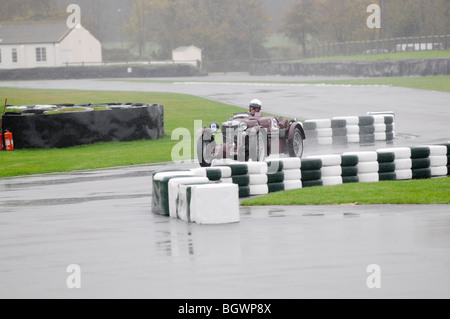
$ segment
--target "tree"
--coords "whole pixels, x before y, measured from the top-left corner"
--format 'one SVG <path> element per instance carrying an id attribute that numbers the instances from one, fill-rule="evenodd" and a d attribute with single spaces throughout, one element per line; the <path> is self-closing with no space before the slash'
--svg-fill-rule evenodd
<path id="1" fill-rule="evenodd" d="M 284 20 L 284 24 L 282 27 L 282 32 L 289 38 L 298 44 L 302 46 L 303 55 L 307 57 L 307 45 L 311 40 L 314 37 L 319 33 L 319 26 L 317 22 L 317 9 L 313 0 L 296 0 L 293 6 L 285 15 Z"/>
<path id="2" fill-rule="evenodd" d="M 63 19 L 67 16 L 66 11 L 56 0 L 19 0 L 21 1 L 13 0 L 0 0 L 0 21 L 4 22 L 21 21 L 19 22 L 28 21 L 39 21 L 53 19 Z"/>
<path id="3" fill-rule="evenodd" d="M 225 1 L 215 0 L 137 0 L 134 5 L 133 15 L 126 27 L 127 34 L 139 46 L 142 54 L 146 43 L 150 41 L 157 43 L 160 47 L 160 57 L 169 57 L 172 50 L 179 46 L 188 45 L 195 45 L 202 48 L 209 55 L 210 59 L 229 59 L 234 58 L 251 59 L 260 55 L 262 46 L 268 31 L 267 23 L 268 19 L 260 0 L 229 0 Z"/>

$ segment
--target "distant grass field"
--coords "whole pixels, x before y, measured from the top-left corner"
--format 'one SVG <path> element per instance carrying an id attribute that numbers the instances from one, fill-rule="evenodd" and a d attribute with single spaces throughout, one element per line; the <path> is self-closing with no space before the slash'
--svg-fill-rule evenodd
<path id="1" fill-rule="evenodd" d="M 416 59 L 421 60 L 425 59 L 444 58 L 450 58 L 450 50 L 437 50 L 435 51 L 425 51 L 403 52 L 392 53 L 372 54 L 364 55 L 342 56 L 336 56 L 304 59 L 298 61 L 317 62 L 344 61 L 391 61 Z"/>
<path id="2" fill-rule="evenodd" d="M 212 122 L 222 122 L 226 120 L 235 112 L 243 112 L 240 108 L 188 95 L 161 93 L 120 92 L 79 91 L 63 90 L 39 90 L 0 88 L 0 100 L 8 99 L 8 103 L 14 105 L 40 104 L 87 103 L 130 102 L 140 102 L 154 104 L 161 104 L 165 106 L 165 121 L 166 137 L 156 141 L 147 140 L 131 142 L 124 142 L 100 143 L 63 149 L 47 149 L 16 150 L 12 152 L 0 152 L 0 178 L 4 177 L 55 172 L 62 172 L 75 170 L 155 163 L 171 161 L 171 150 L 179 141 L 171 141 L 171 134 L 177 128 L 185 128 L 189 130 L 193 140 L 194 134 L 194 120 L 202 120 L 204 126 Z M 184 154 L 184 158 L 188 159 L 195 156 L 194 154 Z M 194 150 L 194 141 L 192 141 L 192 153 Z"/>
<path id="3" fill-rule="evenodd" d="M 354 205 L 375 204 L 450 204 L 450 178 L 440 178 L 437 179 L 385 182 L 363 184 L 365 183 L 348 184 L 326 187 L 318 187 L 308 188 L 286 192 L 274 193 L 264 197 L 256 198 L 242 202 L 242 206 L 273 206 L 280 205 L 284 206 L 297 205 L 337 205 L 350 204 Z"/>
<path id="4" fill-rule="evenodd" d="M 319 84 L 342 85 L 383 85 L 419 89 L 446 92 L 450 92 L 450 76 L 430 76 L 422 77 L 399 77 L 377 78 L 349 79 L 351 80 L 334 80 L 312 81 L 250 81 L 232 82 L 235 83 L 264 83 L 287 84 Z M 123 80 L 112 79 L 103 81 L 125 81 L 129 82 L 168 83 L 175 83 L 171 80 Z M 214 83 L 216 81 L 208 81 L 208 77 L 198 82 L 210 82 Z"/>
<path id="5" fill-rule="evenodd" d="M 418 89 L 438 91 L 445 92 L 450 92 L 450 76 L 431 76 L 427 77 L 404 77 L 382 78 L 372 78 L 358 79 L 346 80 L 326 81 L 322 81 L 300 82 L 307 84 L 324 84 L 347 85 L 387 85 L 397 87 L 401 87 Z"/>

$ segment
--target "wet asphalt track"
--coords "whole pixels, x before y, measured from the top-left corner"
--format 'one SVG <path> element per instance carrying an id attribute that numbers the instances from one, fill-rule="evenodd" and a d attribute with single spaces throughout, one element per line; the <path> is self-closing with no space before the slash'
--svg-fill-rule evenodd
<path id="1" fill-rule="evenodd" d="M 117 297 L 172 298 L 450 298 L 450 211 L 448 205 L 412 206 L 366 206 L 241 208 L 242 223 L 219 226 L 191 225 L 151 214 L 151 173 L 165 165 L 57 174 L 0 180 L 0 298 L 113 298 Z M 320 118 L 338 115 L 362 115 L 367 111 L 395 110 L 397 114 L 397 131 L 401 135 L 395 145 L 413 145 L 448 141 L 450 136 L 448 124 L 450 94 L 384 87 L 339 87 L 233 84 L 225 85 L 190 83 L 175 84 L 91 81 L 41 81 L 37 82 L 0 82 L 0 86 L 109 90 L 162 91 L 194 94 L 236 105 L 245 104 L 252 98 L 260 96 L 269 112 L 302 118 Z M 71 264 L 80 264 L 82 272 L 82 289 L 70 291 L 66 286 L 66 267 Z M 377 263 L 381 268 L 382 289 L 368 290 L 366 267 Z M 309 154 L 330 150 L 308 150 Z M 212 80 L 230 79 L 220 77 Z M 193 164 L 184 164 L 188 169 Z"/>

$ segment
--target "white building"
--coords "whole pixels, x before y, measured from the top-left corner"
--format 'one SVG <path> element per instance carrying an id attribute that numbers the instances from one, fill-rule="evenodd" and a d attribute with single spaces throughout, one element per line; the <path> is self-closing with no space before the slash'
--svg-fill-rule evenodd
<path id="1" fill-rule="evenodd" d="M 102 52 L 101 43 L 83 27 L 79 24 L 74 29 L 69 29 L 64 21 L 57 23 L 11 24 L 0 25 L 0 69 L 12 69 L 46 67 L 55 67 L 69 65 L 80 65 L 101 64 L 102 60 Z"/>
<path id="2" fill-rule="evenodd" d="M 190 46 L 186 47 L 180 47 L 172 51 L 172 60 L 177 63 L 187 63 L 197 65 L 197 63 L 201 63 L 202 61 L 202 50 L 194 46 Z"/>

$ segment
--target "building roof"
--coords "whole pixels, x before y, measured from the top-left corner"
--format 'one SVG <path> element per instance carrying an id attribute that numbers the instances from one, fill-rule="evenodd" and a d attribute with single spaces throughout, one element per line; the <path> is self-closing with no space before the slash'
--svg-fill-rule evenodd
<path id="1" fill-rule="evenodd" d="M 19 24 L 11 23 L 13 24 L 0 24 L 0 44 L 29 44 L 52 43 L 59 43 L 70 33 L 71 29 L 68 28 L 65 22 L 55 22 L 51 23 L 41 23 Z"/>
<path id="2" fill-rule="evenodd" d="M 203 51 L 201 49 L 196 47 L 192 45 L 193 46 L 187 46 L 179 47 L 173 50 L 173 52 L 181 52 L 185 51 L 189 49 L 194 49 L 199 51 Z"/>

